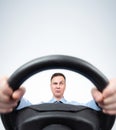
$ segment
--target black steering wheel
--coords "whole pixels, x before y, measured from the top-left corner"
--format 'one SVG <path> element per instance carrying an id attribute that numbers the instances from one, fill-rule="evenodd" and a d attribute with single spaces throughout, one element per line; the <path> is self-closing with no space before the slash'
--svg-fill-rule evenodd
<path id="1" fill-rule="evenodd" d="M 33 130 L 31 129 L 38 130 L 50 130 L 54 129 L 59 130 L 78 130 L 76 129 L 85 130 L 111 130 L 115 120 L 115 116 L 113 116 L 102 113 L 102 111 L 99 112 L 83 106 L 77 106 L 65 104 L 51 104 L 47 104 L 33 105 L 29 107 L 19 110 L 15 110 L 11 113 L 1 115 L 1 118 L 6 129 L 7 130 Z M 10 77 L 8 81 L 9 84 L 12 88 L 14 90 L 18 89 L 21 84 L 27 79 L 31 76 L 39 72 L 50 69 L 65 69 L 73 71 L 81 74 L 90 80 L 98 89 L 98 90 L 102 92 L 104 88 L 108 85 L 108 80 L 105 75 L 101 73 L 98 69 L 86 61 L 83 60 L 72 56 L 62 55 L 48 55 L 50 56 L 46 56 L 35 59 L 25 64 L 16 70 Z"/>

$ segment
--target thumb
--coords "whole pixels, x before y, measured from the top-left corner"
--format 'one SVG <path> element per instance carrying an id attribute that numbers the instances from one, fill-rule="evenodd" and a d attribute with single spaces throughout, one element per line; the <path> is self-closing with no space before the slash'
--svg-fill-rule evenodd
<path id="1" fill-rule="evenodd" d="M 18 100 L 19 101 L 21 99 L 25 92 L 26 91 L 24 87 L 20 87 L 19 89 L 13 92 L 12 97 L 14 100 Z"/>
<path id="2" fill-rule="evenodd" d="M 97 103 L 99 103 L 103 101 L 103 96 L 101 92 L 96 88 L 92 88 L 91 92 L 94 99 Z"/>

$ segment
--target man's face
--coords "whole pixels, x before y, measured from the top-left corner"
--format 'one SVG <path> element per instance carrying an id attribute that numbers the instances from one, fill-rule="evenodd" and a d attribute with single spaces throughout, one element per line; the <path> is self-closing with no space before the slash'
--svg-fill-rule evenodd
<path id="1" fill-rule="evenodd" d="M 66 85 L 66 81 L 65 81 L 64 77 L 60 76 L 57 76 L 53 78 L 51 82 L 51 89 L 54 97 L 59 99 L 62 98 L 65 90 Z"/>

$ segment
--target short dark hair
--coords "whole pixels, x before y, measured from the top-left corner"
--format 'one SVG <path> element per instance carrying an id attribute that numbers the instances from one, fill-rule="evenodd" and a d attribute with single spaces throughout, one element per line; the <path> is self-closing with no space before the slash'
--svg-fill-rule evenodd
<path id="1" fill-rule="evenodd" d="M 51 82 L 53 78 L 57 76 L 62 76 L 66 81 L 66 78 L 64 74 L 62 73 L 54 73 L 51 77 Z"/>

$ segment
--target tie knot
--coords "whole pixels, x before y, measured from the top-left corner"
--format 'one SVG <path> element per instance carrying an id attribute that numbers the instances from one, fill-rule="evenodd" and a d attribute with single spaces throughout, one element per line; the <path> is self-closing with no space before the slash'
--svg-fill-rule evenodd
<path id="1" fill-rule="evenodd" d="M 56 104 L 60 103 L 64 103 L 61 101 L 55 101 L 54 103 Z"/>

